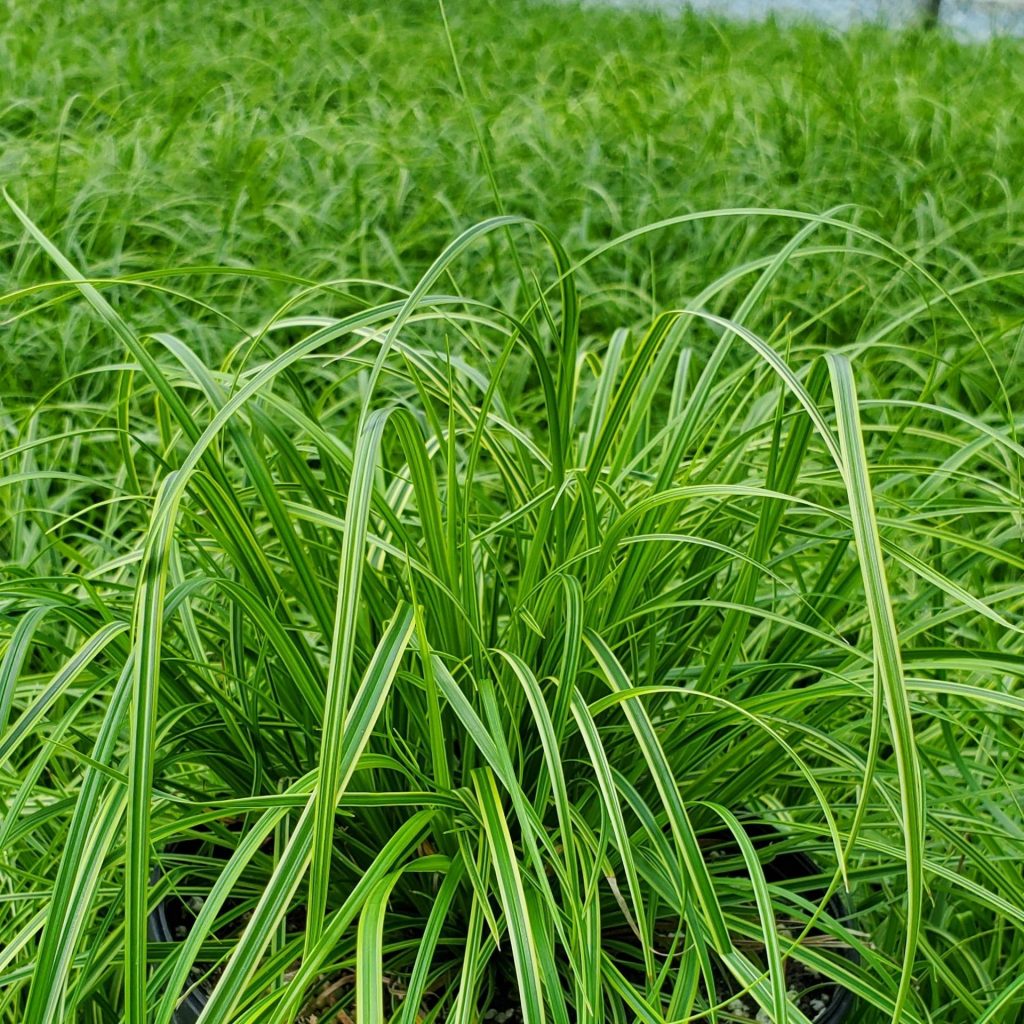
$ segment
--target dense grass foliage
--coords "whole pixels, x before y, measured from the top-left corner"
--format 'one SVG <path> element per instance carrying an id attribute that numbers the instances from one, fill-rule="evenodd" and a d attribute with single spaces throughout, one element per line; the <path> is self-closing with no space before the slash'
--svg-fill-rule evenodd
<path id="1" fill-rule="evenodd" d="M 0 1021 L 168 1024 L 184 991 L 203 993 L 202 1023 L 475 1021 L 514 1007 L 526 1022 L 808 1021 L 789 991 L 810 970 L 856 994 L 855 1021 L 1012 1022 L 1024 1007 L 1024 823 L 1021 811 L 1024 319 L 1020 314 L 1020 44 L 961 49 L 939 37 L 748 28 L 566 6 L 478 5 L 448 12 L 462 88 L 439 14 L 430 5 L 267 7 L 69 4 L 38 14 L 17 7 L 1 36 L 12 85 L 2 114 L 4 393 L 0 548 Z M 185 921 L 175 943 L 150 938 L 147 915 L 163 899 Z M 772 858 L 792 850 L 810 855 L 816 874 L 779 879 Z"/>
<path id="2" fill-rule="evenodd" d="M 93 275 L 108 277 L 210 264 L 265 274 L 161 279 L 248 326 L 289 294 L 285 273 L 317 281 L 360 276 L 410 288 L 444 244 L 465 227 L 497 212 L 469 112 L 460 97 L 436 6 L 431 1 L 221 4 L 202 11 L 184 0 L 160 4 L 70 0 L 42 8 L 18 2 L 0 29 L 6 95 L 0 113 L 0 179 L 59 245 Z M 809 29 L 732 25 L 693 18 L 671 21 L 594 7 L 475 3 L 453 5 L 449 15 L 505 208 L 551 226 L 571 251 L 581 252 L 659 217 L 720 207 L 773 206 L 821 212 L 843 202 L 859 206 L 851 218 L 890 239 L 952 281 L 1016 266 L 1024 151 L 1019 125 L 1024 76 L 1018 40 L 964 48 L 939 36 L 895 35 L 868 28 L 844 38 Z M 613 291 L 587 311 L 583 329 L 613 330 L 698 291 L 711 279 L 784 239 L 782 227 L 736 220 L 655 237 L 592 269 Z M 97 361 L 96 333 L 82 310 L 19 324 L 16 347 L 4 346 L 3 389 L 38 389 Z M 820 301 L 814 270 L 787 291 L 822 317 L 822 334 L 842 340 L 855 334 L 877 304 L 863 267 L 836 260 L 830 267 L 830 298 L 863 289 L 837 311 Z M 49 268 L 12 219 L 0 221 L 1 271 L 12 285 L 50 278 Z M 507 294 L 517 281 L 492 248 L 474 258 L 474 289 L 481 295 Z M 175 303 L 176 314 L 201 322 L 203 351 L 217 358 L 233 336 L 201 308 Z M 143 330 L 164 324 L 168 301 L 133 295 L 133 320 Z M 985 321 L 1017 314 L 1006 289 L 986 301 Z"/>

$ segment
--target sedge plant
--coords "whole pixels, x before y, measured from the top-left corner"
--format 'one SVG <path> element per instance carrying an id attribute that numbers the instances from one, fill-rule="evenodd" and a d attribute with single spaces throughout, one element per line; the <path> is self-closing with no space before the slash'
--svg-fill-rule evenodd
<path id="1" fill-rule="evenodd" d="M 192 1006 L 203 1024 L 322 1022 L 658 1022 L 816 1019 L 793 979 L 854 995 L 856 1022 L 1012 1022 L 1024 1007 L 1021 779 L 1021 407 L 1019 42 L 961 48 L 942 36 L 738 24 L 562 3 L 450 5 L 445 23 L 421 2 L 184 6 L 72 1 L 40 11 L 15 3 L 0 35 L 11 100 L 0 111 L 0 174 L 15 196 L 0 208 L 0 425 L 0 1022 L 170 1023 Z M 772 864 L 799 853 L 806 876 L 780 879 Z M 161 907 L 173 918 L 171 937 L 150 930 Z"/>
<path id="2" fill-rule="evenodd" d="M 339 317 L 315 312 L 321 297 L 352 282 L 304 288 L 211 365 L 187 331 L 138 332 L 127 299 L 117 305 L 10 199 L 11 213 L 64 279 L 10 298 L 38 311 L 81 303 L 123 350 L 107 367 L 109 403 L 76 400 L 74 378 L 10 420 L 5 482 L 9 561 L 0 587 L 5 645 L 0 671 L 4 937 L 0 1015 L 21 1021 L 171 1021 L 186 993 L 202 993 L 201 1024 L 313 1020 L 477 1022 L 493 1011 L 541 1022 L 737 1020 L 737 993 L 769 1021 L 807 1022 L 786 981 L 798 967 L 856 994 L 859 1020 L 1007 1020 L 1024 998 L 1018 975 L 1024 902 L 1019 870 L 1020 484 L 1021 445 L 1005 348 L 977 334 L 957 300 L 926 268 L 837 212 L 719 210 L 652 225 L 573 261 L 552 231 L 513 215 L 488 219 L 455 237 L 413 287 Z M 585 337 L 579 272 L 639 240 L 734 219 L 789 227 L 782 247 L 734 268 L 642 327 Z M 815 315 L 766 318 L 788 275 L 828 259 L 878 262 L 894 276 L 893 307 L 868 336 L 823 348 Z M 472 292 L 473 254 L 487 244 L 518 245 L 524 284 L 512 306 Z M 765 870 L 779 849 L 809 852 L 819 873 L 801 888 Z M 177 942 L 149 939 L 150 914 L 170 900 L 188 916 Z M 988 403 L 977 409 L 963 379 L 983 364 L 991 375 Z M 969 356 L 942 345 L 945 322 L 975 336 Z M 128 295 L 157 285 L 121 280 Z"/>

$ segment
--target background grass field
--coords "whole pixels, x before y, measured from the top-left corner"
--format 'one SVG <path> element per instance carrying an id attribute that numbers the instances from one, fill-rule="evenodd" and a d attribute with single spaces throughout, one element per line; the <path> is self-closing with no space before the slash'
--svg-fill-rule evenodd
<path id="1" fill-rule="evenodd" d="M 182 988 L 213 968 L 218 979 L 201 1024 L 347 1020 L 474 1024 L 487 1010 L 520 1007 L 526 1022 L 733 1020 L 738 989 L 774 1021 L 806 1020 L 785 996 L 797 962 L 857 994 L 853 1021 L 1014 1022 L 1024 1005 L 1024 821 L 1021 814 L 1022 522 L 1024 43 L 1004 40 L 967 48 L 935 34 L 742 25 L 562 4 L 451 4 L 446 24 L 432 3 L 135 4 L 94 2 L 13 8 L 1 31 L 0 178 L 10 195 L 0 214 L 0 414 L 5 435 L 0 505 L 0 1021 L 167 1024 Z M 738 821 L 774 828 L 779 849 L 811 851 L 821 874 L 795 891 L 766 876 Z M 202 900 L 184 943 L 150 941 L 146 913 L 167 892 Z M 850 920 L 832 914 L 824 890 L 848 892 Z"/>
<path id="2" fill-rule="evenodd" d="M 152 8 L 92 1 L 49 6 L 41 12 L 17 3 L 2 35 L 7 97 L 0 121 L 0 178 L 40 224 L 93 274 L 105 276 L 205 264 L 289 273 L 315 280 L 359 276 L 410 288 L 444 243 L 466 226 L 497 212 L 468 110 L 458 90 L 439 17 L 431 3 L 223 5 L 200 13 L 188 2 Z M 601 8 L 486 3 L 454 6 L 451 26 L 467 71 L 469 97 L 486 134 L 504 207 L 550 225 L 571 251 L 581 253 L 627 230 L 679 213 L 724 207 L 771 206 L 820 212 L 840 204 L 856 204 L 848 217 L 883 235 L 950 281 L 1015 267 L 1024 145 L 1019 128 L 1024 81 L 1017 40 L 963 48 L 938 36 L 894 35 L 867 29 L 842 38 L 809 29 L 660 18 Z M 617 286 L 599 327 L 619 326 L 692 294 L 731 265 L 769 250 L 788 230 L 778 224 L 740 220 L 663 234 L 601 265 L 599 283 Z M 23 326 L 3 379 L 23 387 L 27 351 L 35 386 L 89 360 L 88 327 L 69 315 Z M 263 279 L 222 276 L 190 282 L 187 290 L 246 320 L 273 305 L 287 290 Z M 826 338 L 854 335 L 878 301 L 859 268 L 830 264 L 829 301 L 860 285 L 863 291 L 827 316 Z M 4 272 L 20 283 L 52 273 L 37 248 L 24 245 L 17 222 L 4 218 Z M 508 290 L 507 267 L 486 251 L 474 267 L 482 294 Z M 1006 284 L 987 314 L 1014 315 Z M 823 311 L 809 279 L 802 298 Z"/>

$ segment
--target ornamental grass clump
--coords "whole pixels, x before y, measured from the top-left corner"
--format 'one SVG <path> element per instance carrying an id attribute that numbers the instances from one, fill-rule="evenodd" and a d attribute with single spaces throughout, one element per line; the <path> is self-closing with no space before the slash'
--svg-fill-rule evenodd
<path id="1" fill-rule="evenodd" d="M 764 1019 L 804 1023 L 850 993 L 858 1021 L 995 1020 L 1019 1004 L 1024 890 L 1020 877 L 1021 443 L 1005 339 L 981 337 L 956 297 L 916 261 L 838 212 L 721 209 L 651 225 L 573 259 L 550 230 L 515 216 L 492 218 L 461 233 L 410 290 L 340 280 L 301 288 L 259 325 L 220 321 L 234 341 L 213 361 L 179 293 L 159 329 L 133 323 L 132 297 L 161 287 L 147 279 L 91 280 L 11 201 L 20 225 L 63 277 L 7 296 L 8 316 L 25 321 L 83 307 L 121 350 L 85 389 L 77 378 L 6 414 L 5 575 L 0 585 L 0 754 L 4 896 L 2 1019 L 169 1022 L 190 999 L 202 1024 L 311 1021 L 600 1022 Z M 580 277 L 634 245 L 736 223 L 789 237 L 653 317 L 604 335 L 583 329 L 589 307 L 615 297 L 577 289 Z M 872 319 L 844 344 L 820 343 L 821 317 L 852 298 L 826 289 L 833 264 L 888 281 Z M 516 282 L 501 301 L 473 287 L 475 254 L 499 248 Z M 156 910 L 172 915 L 172 934 L 150 937 Z M 353 311 L 327 316 L 319 309 L 342 294 Z M 802 878 L 777 868 L 799 854 Z"/>

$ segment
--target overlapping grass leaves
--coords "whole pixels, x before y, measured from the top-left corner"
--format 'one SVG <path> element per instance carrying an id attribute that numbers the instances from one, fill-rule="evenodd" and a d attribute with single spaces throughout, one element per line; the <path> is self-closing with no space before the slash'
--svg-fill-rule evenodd
<path id="1" fill-rule="evenodd" d="M 864 1019 L 964 1019 L 989 1002 L 1014 1006 L 1024 891 L 1011 857 L 1023 838 L 1015 794 L 1020 768 L 1014 733 L 1020 658 L 1019 448 L 1011 402 L 971 407 L 955 384 L 960 365 L 919 349 L 912 375 L 858 338 L 830 358 L 832 393 L 810 319 L 760 332 L 759 315 L 796 261 L 841 255 L 891 266 L 902 254 L 860 228 L 824 245 L 816 236 L 844 230 L 841 217 L 725 210 L 698 219 L 782 220 L 792 235 L 776 252 L 706 284 L 698 300 L 608 338 L 581 334 L 575 268 L 552 234 L 517 218 L 495 218 L 460 235 L 407 295 L 337 319 L 294 308 L 318 297 L 305 291 L 243 340 L 246 359 L 209 365 L 185 330 L 145 336 L 21 213 L 23 223 L 127 348 L 110 404 L 75 403 L 73 392 L 9 414 L 17 538 L 1 588 L 5 904 L 13 936 L 1 1013 L 40 1024 L 54 1015 L 167 1023 L 184 985 L 204 985 L 203 1024 L 275 1020 L 338 1008 L 359 1019 L 474 1021 L 485 1008 L 519 1007 L 526 1021 L 705 1019 L 743 989 L 775 1020 L 805 1019 L 788 994 L 787 965 L 797 961 L 858 993 Z M 512 229 L 539 288 L 516 309 L 457 285 L 477 246 Z M 766 880 L 755 826 L 771 826 L 777 847 L 811 850 L 822 877 L 804 890 Z M 166 894 L 203 901 L 186 940 L 171 947 L 147 939 L 147 911 Z M 856 913 L 838 922 L 821 896 L 847 880 Z M 938 954 L 964 922 L 985 918 L 989 936 L 960 933 L 957 968 Z M 933 278 L 904 260 L 938 304 L 950 301 Z M 698 218 L 685 216 L 652 231 L 684 230 Z M 1002 365 L 979 340 L 977 365 Z M 723 824 L 735 846 L 718 861 Z"/>

